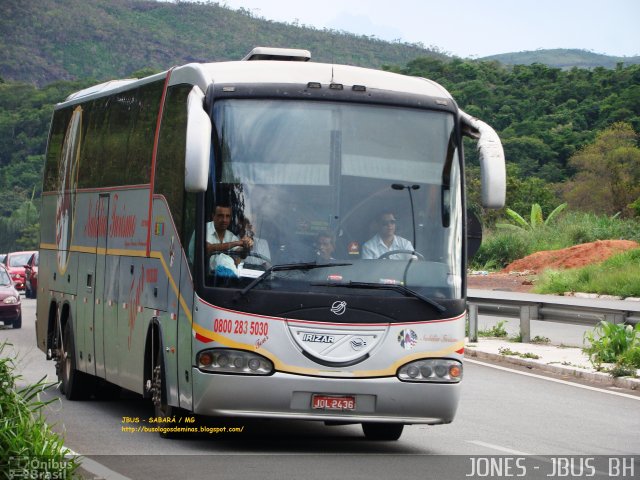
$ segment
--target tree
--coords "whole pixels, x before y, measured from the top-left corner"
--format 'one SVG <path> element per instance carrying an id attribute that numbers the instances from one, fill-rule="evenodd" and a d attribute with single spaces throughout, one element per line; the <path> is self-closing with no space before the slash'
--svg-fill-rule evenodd
<path id="1" fill-rule="evenodd" d="M 570 164 L 578 172 L 564 187 L 564 197 L 572 208 L 612 215 L 619 212 L 623 215 L 629 216 L 633 213 L 629 206 L 640 196 L 640 150 L 637 146 L 638 135 L 628 123 L 617 123 L 598 134 L 594 142 L 586 146 L 571 157 Z"/>

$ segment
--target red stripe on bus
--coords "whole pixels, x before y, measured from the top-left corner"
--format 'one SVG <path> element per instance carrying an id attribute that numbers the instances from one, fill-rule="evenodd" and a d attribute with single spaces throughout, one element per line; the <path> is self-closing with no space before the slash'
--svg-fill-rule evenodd
<path id="1" fill-rule="evenodd" d="M 155 174 L 159 137 L 166 96 L 170 78 L 173 68 L 167 72 L 167 74 L 164 85 L 159 109 L 154 138 L 152 157 L 150 184 L 147 230 L 146 251 L 146 256 L 149 257 L 151 248 L 151 230 L 153 206 L 153 196 L 155 184 Z"/>
<path id="2" fill-rule="evenodd" d="M 213 341 L 213 339 L 207 338 L 196 332 L 195 337 L 198 340 L 203 343 L 208 343 Z"/>
<path id="3" fill-rule="evenodd" d="M 458 350 L 454 353 L 457 353 L 463 355 L 464 353 L 464 348 L 462 348 Z"/>

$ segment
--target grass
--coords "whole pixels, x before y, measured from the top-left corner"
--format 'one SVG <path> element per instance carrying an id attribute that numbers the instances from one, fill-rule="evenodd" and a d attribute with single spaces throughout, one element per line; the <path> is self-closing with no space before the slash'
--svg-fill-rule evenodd
<path id="1" fill-rule="evenodd" d="M 534 292 L 545 294 L 562 294 L 566 292 L 580 292 L 622 296 L 623 297 L 640 297 L 640 248 L 621 253 L 613 256 L 601 263 L 589 265 L 581 268 L 560 271 L 548 270 L 542 273 L 538 279 Z"/>
<path id="2" fill-rule="evenodd" d="M 498 350 L 501 355 L 510 356 L 517 356 L 521 358 L 536 359 L 540 359 L 540 356 L 537 355 L 529 352 L 523 353 L 516 351 L 509 349 L 511 348 L 505 347 L 503 347 Z"/>
<path id="3" fill-rule="evenodd" d="M 17 390 L 16 383 L 21 377 L 16 375 L 14 358 L 7 355 L 5 351 L 10 344 L 6 343 L 0 344 L 0 460 L 0 478 L 53 478 L 70 479 L 78 476 L 74 473 L 79 466 L 79 461 L 77 457 L 66 458 L 63 441 L 46 423 L 40 409 L 49 403 L 40 400 L 40 394 L 54 385 L 42 380 L 32 385 Z"/>
<path id="4" fill-rule="evenodd" d="M 489 329 L 478 330 L 478 337 L 497 337 L 501 338 L 503 337 L 507 337 L 507 332 L 504 327 L 505 321 L 500 321 L 495 325 Z"/>

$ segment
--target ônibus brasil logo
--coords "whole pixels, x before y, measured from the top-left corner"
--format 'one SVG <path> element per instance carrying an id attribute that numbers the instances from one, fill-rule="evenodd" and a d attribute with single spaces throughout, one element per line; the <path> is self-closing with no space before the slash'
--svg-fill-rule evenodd
<path id="1" fill-rule="evenodd" d="M 58 165 L 58 187 L 56 209 L 56 231 L 57 261 L 59 272 L 65 272 L 68 264 L 70 247 L 73 235 L 75 220 L 76 197 L 80 148 L 82 133 L 82 109 L 79 105 L 74 110 L 68 125 Z"/>

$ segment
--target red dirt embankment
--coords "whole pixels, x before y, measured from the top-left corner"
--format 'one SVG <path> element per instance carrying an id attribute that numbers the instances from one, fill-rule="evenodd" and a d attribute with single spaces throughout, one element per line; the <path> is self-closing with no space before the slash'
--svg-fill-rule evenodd
<path id="1" fill-rule="evenodd" d="M 529 293 L 534 285 L 536 275 L 546 268 L 563 269 L 581 267 L 593 263 L 597 263 L 605 260 L 614 254 L 640 247 L 637 242 L 622 240 L 603 240 L 571 247 L 559 250 L 537 252 L 524 258 L 514 261 L 499 273 L 491 273 L 487 275 L 469 275 L 468 280 L 468 287 L 473 289 L 498 290 Z"/>
<path id="2" fill-rule="evenodd" d="M 626 240 L 603 240 L 590 243 L 582 244 L 559 250 L 543 251 L 532 254 L 522 259 L 516 260 L 501 271 L 504 273 L 528 271 L 534 274 L 538 273 L 547 268 L 562 269 L 582 267 L 589 264 L 602 262 L 613 255 L 631 249 L 640 247 L 637 242 Z"/>

